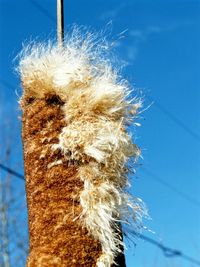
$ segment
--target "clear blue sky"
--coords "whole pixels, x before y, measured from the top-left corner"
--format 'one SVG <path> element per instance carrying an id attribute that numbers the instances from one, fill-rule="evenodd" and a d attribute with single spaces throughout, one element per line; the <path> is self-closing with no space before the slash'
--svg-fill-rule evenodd
<path id="1" fill-rule="evenodd" d="M 142 92 L 146 99 L 144 107 L 148 106 L 152 101 L 149 97 L 153 98 L 154 104 L 146 111 L 142 115 L 140 122 L 143 125 L 132 132 L 143 152 L 142 166 L 133 180 L 132 194 L 140 197 L 146 202 L 152 220 L 144 222 L 156 234 L 144 233 L 150 237 L 170 247 L 178 249 L 200 261 L 200 125 L 200 30 L 200 0 L 194 0 L 122 0 L 86 0 L 65 0 L 65 22 L 66 28 L 73 23 L 80 25 L 90 26 L 98 31 L 107 27 L 108 22 L 112 22 L 112 39 L 116 40 L 115 52 L 126 66 L 123 70 L 124 76 L 130 80 L 133 87 Z M 17 93 L 21 95 L 20 82 L 13 69 L 15 65 L 12 60 L 22 48 L 22 42 L 32 39 L 46 40 L 51 37 L 55 38 L 56 26 L 56 0 L 23 0 L 19 1 L 11 0 L 0 0 L 0 123 L 1 127 L 0 144 L 0 150 L 1 162 L 5 160 L 4 141 L 7 138 L 12 146 L 11 157 L 8 165 L 22 173 L 23 169 L 20 133 L 20 122 L 17 117 L 19 113 Z M 166 258 L 160 250 L 147 242 L 138 239 L 136 248 L 132 243 L 127 243 L 127 267 L 189 267 L 196 266 L 177 258 Z M 25 183 L 13 177 L 12 184 L 16 192 L 23 192 Z M 124 39 L 119 39 L 118 35 L 125 30 Z"/>

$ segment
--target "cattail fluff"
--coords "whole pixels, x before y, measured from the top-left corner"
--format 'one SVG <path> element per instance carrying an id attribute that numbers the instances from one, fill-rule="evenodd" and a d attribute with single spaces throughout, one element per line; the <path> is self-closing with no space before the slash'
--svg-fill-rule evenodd
<path id="1" fill-rule="evenodd" d="M 65 123 L 58 137 L 58 142 L 51 145 L 51 153 L 62 153 L 65 161 L 76 166 L 79 178 L 83 183 L 83 188 L 78 196 L 81 207 L 81 213 L 73 220 L 79 220 L 94 239 L 100 241 L 102 252 L 96 264 L 99 267 L 108 267 L 112 265 L 116 256 L 124 247 L 120 234 L 119 223 L 122 222 L 133 225 L 134 229 L 138 230 L 142 225 L 142 216 L 147 213 L 141 200 L 133 197 L 126 192 L 129 185 L 128 174 L 130 169 L 140 154 L 140 150 L 133 142 L 126 129 L 127 125 L 134 124 L 134 120 L 137 115 L 137 111 L 141 104 L 136 98 L 130 99 L 131 93 L 127 82 L 123 80 L 113 67 L 111 62 L 104 53 L 107 54 L 105 41 L 102 45 L 93 34 L 82 35 L 77 29 L 71 35 L 67 36 L 63 47 L 57 47 L 51 43 L 46 44 L 34 44 L 24 49 L 20 59 L 19 70 L 24 90 L 24 95 L 21 100 L 22 106 L 24 97 L 31 97 L 37 99 L 41 99 L 50 94 L 56 95 L 63 103 L 62 107 Z M 61 160 L 47 165 L 51 168 L 58 164 L 64 164 Z"/>

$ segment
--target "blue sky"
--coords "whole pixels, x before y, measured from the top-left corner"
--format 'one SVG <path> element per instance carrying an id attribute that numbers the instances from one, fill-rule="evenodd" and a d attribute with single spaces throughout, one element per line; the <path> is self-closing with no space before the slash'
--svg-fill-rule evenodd
<path id="1" fill-rule="evenodd" d="M 200 112 L 199 108 L 200 98 L 200 77 L 199 73 L 200 61 L 200 0 L 156 0 L 152 1 L 144 0 L 106 0 L 89 0 L 85 1 L 77 0 L 67 0 L 65 4 L 65 26 L 66 30 L 74 23 L 81 25 L 90 26 L 96 30 L 108 29 L 110 36 L 116 43 L 114 50 L 117 57 L 121 59 L 124 67 L 122 72 L 139 94 L 143 95 L 145 100 L 144 108 L 152 103 L 151 107 L 142 114 L 140 119 L 141 127 L 136 129 L 131 129 L 136 140 L 143 152 L 142 166 L 138 169 L 136 176 L 132 178 L 133 185 L 131 192 L 145 201 L 152 219 L 144 222 L 155 234 L 145 232 L 148 236 L 170 247 L 178 249 L 200 261 L 200 162 Z M 22 43 L 31 39 L 47 40 L 49 38 L 55 38 L 56 28 L 56 0 L 27 0 L 15 1 L 0 0 L 0 122 L 1 126 L 0 145 L 1 162 L 5 162 L 5 140 L 12 145 L 10 160 L 5 163 L 23 174 L 22 149 L 20 134 L 20 122 L 18 118 L 20 114 L 17 101 L 21 93 L 19 77 L 15 73 L 13 60 L 22 48 Z M 177 267 L 189 267 L 196 266 L 179 258 L 166 258 L 160 250 L 147 242 L 138 239 L 136 248 L 132 242 L 127 243 L 128 250 L 126 253 L 127 267 Z M 12 184 L 15 193 L 21 193 L 21 200 L 24 204 L 24 183 L 13 177 Z M 22 222 L 26 216 L 21 214 Z"/>

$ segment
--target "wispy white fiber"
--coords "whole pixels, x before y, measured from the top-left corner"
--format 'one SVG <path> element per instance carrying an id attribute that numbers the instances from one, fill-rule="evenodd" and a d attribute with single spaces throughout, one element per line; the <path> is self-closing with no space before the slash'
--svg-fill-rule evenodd
<path id="1" fill-rule="evenodd" d="M 137 111 L 141 106 L 141 102 L 130 98 L 131 93 L 127 81 L 122 80 L 105 54 L 107 49 L 107 42 L 102 43 L 92 34 L 88 33 L 82 36 L 80 32 L 76 29 L 67 37 L 63 48 L 55 46 L 50 43 L 48 45 L 38 44 L 25 49 L 20 62 L 19 69 L 26 96 L 41 98 L 48 94 L 54 94 L 60 97 L 64 103 L 62 107 L 66 123 L 59 136 L 59 143 L 52 146 L 53 150 L 60 149 L 67 161 L 72 161 L 77 164 L 78 174 L 84 184 L 84 188 L 80 194 L 80 204 L 82 208 L 82 212 L 79 217 L 82 223 L 88 230 L 91 235 L 101 243 L 102 253 L 97 263 L 97 267 L 110 267 L 114 262 L 116 256 L 124 247 L 121 237 L 121 230 L 119 226 L 119 222 L 131 224 L 137 232 L 142 226 L 142 217 L 146 214 L 146 210 L 141 200 L 133 197 L 127 193 L 129 169 L 141 153 L 130 137 L 126 130 L 127 123 L 138 124 L 133 120 L 137 115 Z"/>

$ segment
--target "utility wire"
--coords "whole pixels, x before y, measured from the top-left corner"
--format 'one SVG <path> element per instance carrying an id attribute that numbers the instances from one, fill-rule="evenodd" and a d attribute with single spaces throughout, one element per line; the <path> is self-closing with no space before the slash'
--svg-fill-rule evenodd
<path id="1" fill-rule="evenodd" d="M 34 0 L 30 0 L 31 3 L 40 11 L 49 18 L 52 22 L 56 22 L 56 18 L 53 16 L 52 15 L 52 14 L 47 11 L 42 5 L 38 3 L 39 1 L 38 2 Z"/>
<path id="2" fill-rule="evenodd" d="M 159 102 L 154 100 L 151 96 L 147 95 L 146 96 L 147 98 L 154 103 L 155 106 L 168 117 L 178 125 L 189 134 L 196 140 L 199 142 L 200 142 L 200 135 L 198 134 L 185 123 L 171 112 L 165 107 L 160 103 Z M 31 0 L 31 3 L 43 13 L 48 17 L 55 22 L 55 18 L 52 18 L 52 17 L 47 10 L 33 0 Z"/>
<path id="3" fill-rule="evenodd" d="M 154 100 L 151 96 L 147 95 L 146 97 L 155 104 L 156 107 L 166 115 L 173 121 L 188 133 L 195 139 L 199 142 L 200 142 L 200 135 L 198 134 L 194 131 L 186 124 L 171 112 L 157 101 Z M 50 15 L 48 11 L 39 4 L 33 0 L 31 0 L 31 3 L 48 17 L 52 20 L 55 21 L 55 18 L 52 18 L 51 13 Z"/>
<path id="4" fill-rule="evenodd" d="M 9 173 L 22 180 L 25 180 L 24 176 L 21 174 L 8 167 L 1 163 L 0 164 L 0 168 Z"/>
<path id="5" fill-rule="evenodd" d="M 147 95 L 146 97 L 151 101 L 152 101 L 155 106 L 163 113 L 168 117 L 180 127 L 193 137 L 193 138 L 199 142 L 200 142 L 200 135 L 198 134 L 185 123 L 175 115 L 171 112 L 165 107 L 160 103 L 152 98 L 151 96 Z"/>
<path id="6" fill-rule="evenodd" d="M 198 134 L 180 119 L 176 116 L 160 103 L 159 102 L 154 100 L 151 96 L 147 95 L 146 97 L 151 101 L 153 102 L 156 107 L 173 121 L 189 134 L 195 139 L 199 142 L 200 142 L 200 135 Z M 33 0 L 31 0 L 31 3 L 48 17 L 52 20 L 55 21 L 55 18 L 52 18 L 51 13 L 50 15 L 48 11 L 39 4 Z"/>
<path id="7" fill-rule="evenodd" d="M 182 191 L 173 185 L 172 185 L 161 178 L 150 170 L 144 167 L 143 168 L 143 169 L 150 177 L 158 182 L 164 186 L 170 189 L 191 203 L 199 207 L 200 207 L 200 201 L 199 201 L 188 194 Z M 179 119 L 176 117 L 160 104 L 156 101 L 154 101 L 155 105 L 169 117 L 177 124 L 180 126 L 186 131 L 194 138 L 199 141 L 200 141 L 200 136 L 199 136 L 194 132 L 185 124 Z M 9 88 L 14 87 L 7 82 L 8 81 L 2 80 L 0 81 L 0 82 Z M 149 99 L 153 101 L 153 99 L 152 98 L 148 96 Z"/>
<path id="8" fill-rule="evenodd" d="M 0 79 L 0 81 L 3 85 L 9 89 L 13 88 L 15 87 L 5 80 L 1 79 Z"/>
<path id="9" fill-rule="evenodd" d="M 149 170 L 145 167 L 141 168 L 153 179 L 157 181 L 163 185 L 167 187 L 185 199 L 193 204 L 194 204 L 199 207 L 200 207 L 200 202 L 196 199 L 192 197 L 184 192 L 183 192 L 174 186 L 169 183 L 168 183 L 162 179 L 157 175 L 151 171 Z M 0 164 L 0 168 L 12 174 L 18 178 L 22 179 L 23 180 L 25 179 L 23 175 L 6 166 L 1 163 Z"/>
<path id="10" fill-rule="evenodd" d="M 197 206 L 200 207 L 200 201 L 199 201 L 186 193 L 182 191 L 173 185 L 165 181 L 157 175 L 150 170 L 146 168 L 143 167 L 143 170 L 147 173 L 148 173 L 150 177 L 158 182 L 164 186 L 167 187 L 185 199 Z M 189 133 L 190 133 L 191 136 L 197 140 L 200 141 L 200 136 L 198 135 L 178 118 L 161 105 L 159 102 L 155 101 L 149 95 L 148 98 L 152 101 L 154 101 L 155 105 L 172 120 L 177 124 L 182 127 L 182 129 Z M 8 81 L 2 80 L 0 81 L 0 82 L 9 88 L 14 87 L 7 82 Z"/>
<path id="11" fill-rule="evenodd" d="M 140 234 L 139 238 L 144 240 L 160 248 L 163 252 L 166 257 L 176 257 L 178 256 L 190 262 L 200 266 L 200 261 L 186 255 L 180 251 L 175 249 L 172 249 L 161 244 L 153 239 L 150 238 L 144 235 Z M 171 112 L 157 101 L 153 100 L 153 98 L 149 96 L 147 96 L 150 100 L 154 102 L 155 106 L 172 120 L 195 139 L 200 142 L 200 136 L 195 132 L 181 120 L 177 117 Z M 169 188 L 189 201 L 196 205 L 200 206 L 200 202 L 187 194 L 181 191 L 175 187 L 161 179 L 161 178 L 154 174 L 150 171 L 145 168 L 145 171 L 149 174 L 150 174 L 152 178 Z M 52 21 L 55 22 L 56 20 L 46 9 L 35 1 L 34 0 L 30 0 L 32 4 L 44 14 Z M 1 168 L 11 174 L 12 174 L 18 178 L 24 180 L 24 176 L 21 174 L 7 167 L 0 163 L 0 168 Z"/>
<path id="12" fill-rule="evenodd" d="M 191 203 L 199 207 L 200 207 L 200 201 L 194 198 L 188 194 L 179 189 L 175 186 L 167 182 L 161 178 L 156 174 L 150 170 L 145 167 L 142 167 L 141 170 L 145 171 L 149 176 L 151 178 L 154 180 L 155 180 L 164 186 L 168 188 L 174 192 L 179 195 L 186 200 Z"/>
<path id="13" fill-rule="evenodd" d="M 178 257 L 182 258 L 187 261 L 197 265 L 200 266 L 200 260 L 198 260 L 185 254 L 181 251 L 176 249 L 173 249 L 164 245 L 157 241 L 145 235 L 136 233 L 135 231 L 131 231 L 130 229 L 130 231 L 134 236 L 138 236 L 141 239 L 148 242 L 149 243 L 155 246 L 156 246 L 161 249 L 165 257 L 171 258 Z"/>
<path id="14" fill-rule="evenodd" d="M 160 248 L 163 252 L 165 257 L 170 257 L 168 258 L 176 257 L 180 257 L 190 262 L 200 266 L 200 261 L 189 256 L 184 254 L 182 251 L 168 247 L 151 238 L 145 235 L 141 234 L 138 235 L 136 232 L 129 229 L 129 230 L 134 236 L 138 236 L 141 239 L 146 241 L 151 244 Z M 8 167 L 0 163 L 0 168 L 15 176 L 20 179 L 25 180 L 24 176 L 21 174 Z"/>

